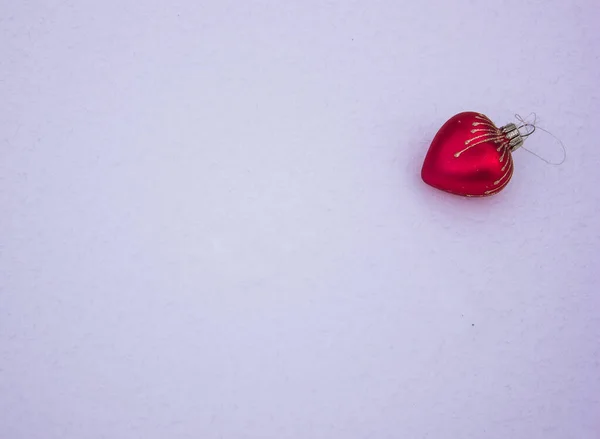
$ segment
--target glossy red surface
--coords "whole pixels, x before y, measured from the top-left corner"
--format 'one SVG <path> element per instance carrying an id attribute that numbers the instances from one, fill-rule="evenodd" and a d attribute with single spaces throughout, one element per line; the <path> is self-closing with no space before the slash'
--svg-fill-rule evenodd
<path id="1" fill-rule="evenodd" d="M 496 126 L 491 120 L 484 115 L 474 112 L 464 112 L 456 115 L 447 121 L 440 129 L 433 140 L 424 161 L 421 175 L 424 182 L 438 189 L 458 195 L 465 196 L 488 196 L 500 192 L 508 183 L 511 179 L 514 167 L 509 145 L 509 140 Z"/>

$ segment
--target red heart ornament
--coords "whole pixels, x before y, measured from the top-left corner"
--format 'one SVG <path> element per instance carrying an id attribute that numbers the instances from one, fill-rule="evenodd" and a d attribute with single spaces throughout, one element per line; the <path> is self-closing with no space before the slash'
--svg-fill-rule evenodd
<path id="1" fill-rule="evenodd" d="M 475 112 L 463 112 L 452 117 L 440 129 L 433 140 L 424 161 L 421 175 L 424 182 L 438 189 L 458 195 L 470 197 L 488 196 L 498 193 L 509 183 L 514 170 L 512 152 L 523 144 L 523 140 L 517 127 L 512 123 L 499 128 L 485 115 Z"/>

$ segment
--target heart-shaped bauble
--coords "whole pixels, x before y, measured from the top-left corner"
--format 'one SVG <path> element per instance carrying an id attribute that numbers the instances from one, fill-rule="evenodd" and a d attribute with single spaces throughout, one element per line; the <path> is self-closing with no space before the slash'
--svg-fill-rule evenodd
<path id="1" fill-rule="evenodd" d="M 486 115 L 475 112 L 464 112 L 456 115 L 447 121 L 440 129 L 433 140 L 424 161 L 421 175 L 424 182 L 438 189 L 455 194 L 469 197 L 488 196 L 500 192 L 510 181 L 514 170 L 511 150 L 522 143 L 518 130 L 513 123 L 499 129 Z"/>

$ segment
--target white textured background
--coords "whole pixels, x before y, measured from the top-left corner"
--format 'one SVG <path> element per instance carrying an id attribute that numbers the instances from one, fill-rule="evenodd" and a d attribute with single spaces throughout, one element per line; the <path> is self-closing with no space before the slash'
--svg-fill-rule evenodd
<path id="1" fill-rule="evenodd" d="M 355 0 L 351 1 L 15 1 L 3 0 L 0 11 L 0 439 L 249 439 L 414 439 L 596 439 L 600 437 L 600 37 L 598 1 Z M 460 199 L 422 185 L 418 173 L 430 140 L 445 120 L 463 109 L 484 112 L 500 125 L 513 120 L 513 113 L 538 112 L 541 124 L 566 141 L 570 159 L 561 167 L 550 167 L 524 151 L 517 151 L 514 180 L 502 194 L 490 199 Z M 550 159 L 560 159 L 560 149 L 544 133 L 536 133 L 526 144 Z"/>

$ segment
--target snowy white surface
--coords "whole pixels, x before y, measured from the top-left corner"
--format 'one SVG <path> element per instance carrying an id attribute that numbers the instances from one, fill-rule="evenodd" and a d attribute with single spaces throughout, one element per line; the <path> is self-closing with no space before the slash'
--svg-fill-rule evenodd
<path id="1" fill-rule="evenodd" d="M 598 0 L 552 1 L 306 1 L 37 1 L 3 2 L 0 21 L 0 439 L 269 439 L 419 439 L 597 439 L 600 434 L 600 34 Z M 540 124 L 563 139 L 570 155 L 563 167 L 551 167 L 524 151 L 516 151 L 514 179 L 503 193 L 490 199 L 464 199 L 433 190 L 419 180 L 420 165 L 433 135 L 445 120 L 464 109 L 483 112 L 500 125 L 536 110 Z M 562 154 L 550 137 L 537 132 L 526 145 L 553 160 Z"/>

